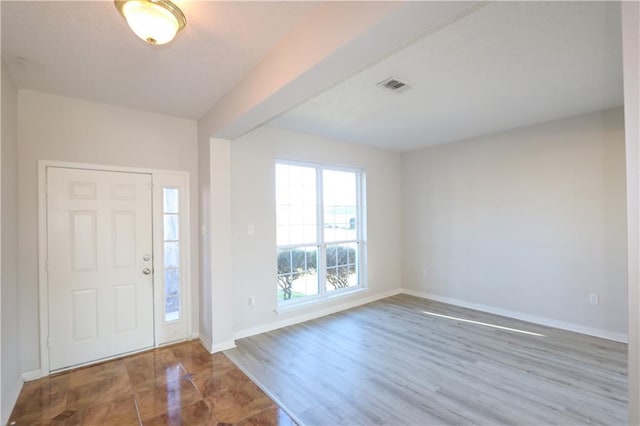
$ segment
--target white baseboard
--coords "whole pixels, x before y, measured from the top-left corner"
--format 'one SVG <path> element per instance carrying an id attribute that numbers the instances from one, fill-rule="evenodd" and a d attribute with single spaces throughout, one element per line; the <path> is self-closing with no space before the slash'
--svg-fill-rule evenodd
<path id="1" fill-rule="evenodd" d="M 7 425 L 12 411 L 17 401 L 23 385 L 24 381 L 21 376 L 17 381 L 8 394 L 9 394 L 6 398 L 7 404 L 2 404 L 2 410 L 1 420 L 3 425 Z"/>
<path id="2" fill-rule="evenodd" d="M 215 345 L 206 337 L 202 335 L 198 335 L 199 340 L 202 345 L 208 352 L 212 353 L 220 352 L 226 350 L 231 349 L 236 347 L 234 340 L 231 340 L 215 344 Z"/>
<path id="3" fill-rule="evenodd" d="M 271 331 L 281 328 L 311 320 L 369 303 L 401 293 L 402 289 L 395 289 L 389 291 L 351 301 L 343 304 L 332 306 L 315 311 L 292 317 L 285 320 L 274 322 L 260 326 L 251 328 L 234 333 L 233 337 L 236 340 Z"/>
<path id="4" fill-rule="evenodd" d="M 212 346 L 213 346 L 210 340 L 205 336 L 199 334 L 198 337 L 199 340 L 201 344 L 208 352 L 213 353 L 212 350 Z"/>
<path id="5" fill-rule="evenodd" d="M 211 347 L 211 353 L 215 353 L 230 349 L 232 349 L 236 347 L 235 342 L 235 340 L 230 340 L 215 344 Z"/>
<path id="6" fill-rule="evenodd" d="M 191 342 L 191 340 L 195 340 L 199 339 L 200 335 L 199 332 L 196 332 L 192 333 L 192 334 L 189 339 Z"/>
<path id="7" fill-rule="evenodd" d="M 36 370 L 32 370 L 21 373 L 21 378 L 23 382 L 27 382 L 39 379 L 43 377 L 44 377 L 43 373 L 41 369 L 34 369 Z"/>
<path id="8" fill-rule="evenodd" d="M 492 306 L 464 301 L 459 299 L 447 297 L 410 289 L 402 289 L 402 293 L 418 297 L 484 312 L 520 320 L 541 325 L 606 339 L 624 343 L 628 343 L 628 336 L 622 333 L 614 332 L 607 330 L 588 327 L 576 324 L 552 319 L 505 309 L 497 308 Z"/>

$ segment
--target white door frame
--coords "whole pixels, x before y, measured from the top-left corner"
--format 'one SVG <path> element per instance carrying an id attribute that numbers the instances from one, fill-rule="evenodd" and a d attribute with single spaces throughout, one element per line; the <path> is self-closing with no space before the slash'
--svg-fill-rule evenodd
<path id="1" fill-rule="evenodd" d="M 45 160 L 38 160 L 38 167 L 38 266 L 40 343 L 40 377 L 44 377 L 50 374 L 48 339 L 49 335 L 48 296 L 49 287 L 47 269 L 47 205 L 46 192 L 47 188 L 46 175 L 47 167 L 55 167 L 101 171 L 150 174 L 153 182 L 160 176 L 166 177 L 171 175 L 178 176 L 186 182 L 186 187 L 183 195 L 185 210 L 184 215 L 186 232 L 181 232 L 181 236 L 184 240 L 184 265 L 181 277 L 183 281 L 186 301 L 187 339 L 191 339 L 193 331 L 192 318 L 191 282 L 190 277 L 191 262 L 190 251 L 189 197 L 190 189 L 189 173 L 184 171 L 164 170 L 114 166 L 99 164 L 66 162 Z M 154 251 L 162 229 L 163 213 L 152 209 L 153 237 Z M 157 316 L 162 314 L 156 303 L 156 297 L 154 296 L 154 347 L 160 346 L 156 337 L 159 336 Z M 156 294 L 158 280 L 154 280 L 154 295 Z M 153 199 L 155 200 L 158 194 L 154 186 Z M 123 356 L 119 354 L 112 358 Z"/>

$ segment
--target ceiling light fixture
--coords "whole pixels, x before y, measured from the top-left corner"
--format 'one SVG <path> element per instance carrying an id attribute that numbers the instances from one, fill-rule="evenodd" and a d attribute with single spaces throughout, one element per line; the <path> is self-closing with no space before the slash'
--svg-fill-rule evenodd
<path id="1" fill-rule="evenodd" d="M 168 0 L 115 0 L 115 5 L 119 12 L 123 16 L 134 33 L 143 40 L 152 45 L 159 45 L 168 43 L 174 38 L 176 34 L 186 26 L 186 18 L 182 12 L 175 4 Z"/>

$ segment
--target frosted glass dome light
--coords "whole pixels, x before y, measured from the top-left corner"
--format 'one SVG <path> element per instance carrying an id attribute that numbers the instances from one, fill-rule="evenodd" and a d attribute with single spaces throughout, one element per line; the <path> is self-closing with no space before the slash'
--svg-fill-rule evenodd
<path id="1" fill-rule="evenodd" d="M 125 19 L 132 30 L 138 37 L 150 44 L 155 45 L 165 44 L 173 40 L 176 34 L 186 26 L 186 18 L 180 9 L 170 1 L 166 0 L 115 0 L 116 7 L 120 13 Z"/>

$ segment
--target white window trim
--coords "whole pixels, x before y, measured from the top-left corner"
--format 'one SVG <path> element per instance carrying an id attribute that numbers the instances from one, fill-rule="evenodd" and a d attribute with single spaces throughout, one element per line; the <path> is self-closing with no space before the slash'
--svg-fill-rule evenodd
<path id="1" fill-rule="evenodd" d="M 276 159 L 275 165 L 281 164 L 294 166 L 314 168 L 316 172 L 317 227 L 316 245 L 318 246 L 317 262 L 318 274 L 318 294 L 285 301 L 278 300 L 278 291 L 277 284 L 275 293 L 277 304 L 276 313 L 283 313 L 322 303 L 330 300 L 368 291 L 366 268 L 367 262 L 366 221 L 366 201 L 365 192 L 366 186 L 365 171 L 361 168 L 331 164 L 310 162 L 282 159 Z M 356 240 L 338 241 L 332 241 L 329 245 L 354 242 L 358 244 L 358 261 L 356 265 L 356 272 L 358 279 L 358 286 L 338 289 L 326 292 L 326 248 L 328 244 L 324 239 L 322 224 L 324 223 L 324 209 L 322 181 L 322 170 L 328 170 L 357 173 L 356 186 L 357 209 L 356 214 Z M 296 247 L 314 244 L 296 244 L 280 245 L 276 244 L 276 253 L 279 248 Z M 277 267 L 275 267 L 276 274 L 277 278 Z"/>

